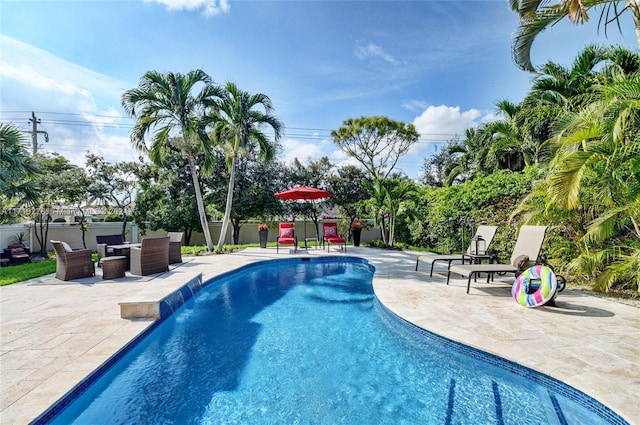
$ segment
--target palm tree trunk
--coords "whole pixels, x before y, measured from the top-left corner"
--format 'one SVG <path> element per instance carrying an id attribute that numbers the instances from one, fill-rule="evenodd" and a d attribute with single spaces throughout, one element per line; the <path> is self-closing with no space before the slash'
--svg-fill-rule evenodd
<path id="1" fill-rule="evenodd" d="M 194 158 L 192 154 L 188 153 L 189 164 L 191 169 L 191 173 L 193 181 L 200 221 L 207 246 L 208 251 L 212 252 L 214 247 L 209 228 L 208 224 L 204 205 L 202 195 L 200 188 L 197 170 Z"/>
<path id="2" fill-rule="evenodd" d="M 236 151 L 234 151 L 231 167 L 227 198 L 226 206 L 220 235 L 217 247 L 218 247 L 219 251 L 223 249 L 224 241 L 228 227 L 230 219 L 231 211 L 233 200 L 233 194 L 235 182 L 235 177 L 237 161 L 237 157 L 238 155 Z"/>

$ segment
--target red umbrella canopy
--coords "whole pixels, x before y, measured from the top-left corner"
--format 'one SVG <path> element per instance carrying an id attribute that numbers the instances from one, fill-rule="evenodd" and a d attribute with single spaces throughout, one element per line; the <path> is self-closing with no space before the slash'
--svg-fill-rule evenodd
<path id="1" fill-rule="evenodd" d="M 285 200 L 311 200 L 328 198 L 332 197 L 332 194 L 325 190 L 307 186 L 300 186 L 278 193 L 274 194 L 274 196 L 280 199 Z"/>

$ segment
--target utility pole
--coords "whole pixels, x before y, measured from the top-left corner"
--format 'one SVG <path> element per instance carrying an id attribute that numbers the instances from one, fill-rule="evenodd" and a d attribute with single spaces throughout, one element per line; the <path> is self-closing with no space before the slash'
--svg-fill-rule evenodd
<path id="1" fill-rule="evenodd" d="M 42 121 L 39 119 L 37 119 L 34 111 L 32 111 L 32 116 L 29 120 L 32 124 L 32 132 L 31 130 L 32 138 L 32 151 L 34 158 L 37 153 L 37 143 L 38 145 L 37 134 L 42 132 L 45 136 L 45 142 L 49 142 L 49 137 L 46 131 L 42 131 L 37 130 L 37 125 Z"/>
<path id="2" fill-rule="evenodd" d="M 32 146 L 33 155 L 34 157 L 37 153 L 37 126 L 40 121 L 41 120 L 37 119 L 34 111 L 32 111 L 32 118 L 28 120 L 32 123 Z"/>

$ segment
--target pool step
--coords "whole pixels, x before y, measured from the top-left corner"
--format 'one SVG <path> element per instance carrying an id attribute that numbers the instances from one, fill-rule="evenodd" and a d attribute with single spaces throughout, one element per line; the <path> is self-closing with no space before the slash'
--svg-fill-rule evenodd
<path id="1" fill-rule="evenodd" d="M 504 425 L 503 403 L 498 382 L 492 380 L 491 384 L 493 397 L 495 405 L 495 411 L 496 415 L 495 422 L 496 425 Z M 562 425 L 569 425 L 560 404 L 555 395 L 552 391 L 547 391 L 550 403 L 553 407 L 553 414 L 549 405 L 547 411 L 549 416 L 552 417 L 555 413 L 555 418 L 558 422 L 550 422 Z M 454 423 L 456 388 L 456 380 L 451 378 L 449 385 L 447 408 L 445 424 L 450 425 Z"/>

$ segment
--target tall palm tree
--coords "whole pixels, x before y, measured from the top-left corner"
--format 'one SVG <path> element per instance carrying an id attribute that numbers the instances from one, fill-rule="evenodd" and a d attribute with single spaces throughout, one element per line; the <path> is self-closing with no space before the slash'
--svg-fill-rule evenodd
<path id="1" fill-rule="evenodd" d="M 619 19 L 621 14 L 628 10 L 632 13 L 637 39 L 640 46 L 640 0 L 626 0 L 623 8 L 619 10 L 618 6 L 620 2 L 616 0 L 561 0 L 557 3 L 549 5 L 550 1 L 540 0 L 509 0 L 511 9 L 520 15 L 520 23 L 513 41 L 512 52 L 515 63 L 522 69 L 533 72 L 535 68 L 531 62 L 530 51 L 534 40 L 541 32 L 566 18 L 577 24 L 581 24 L 589 20 L 587 10 L 595 6 L 604 5 L 600 18 L 600 23 L 604 23 L 606 31 L 606 25 L 615 21 L 620 26 Z"/>
<path id="2" fill-rule="evenodd" d="M 194 70 L 184 75 L 170 72 L 165 74 L 154 71 L 147 72 L 141 79 L 138 87 L 124 92 L 121 101 L 125 112 L 131 117 L 136 119 L 136 123 L 131 132 L 131 142 L 139 152 L 147 153 L 154 163 L 159 164 L 167 154 L 172 145 L 187 155 L 190 170 L 194 187 L 201 226 L 209 251 L 213 251 L 213 244 L 208 225 L 199 179 L 199 173 L 205 174 L 212 171 L 211 142 L 205 131 L 207 114 L 217 98 L 223 95 L 220 87 L 214 85 L 211 77 L 201 70 Z M 197 164 L 195 159 L 198 154 L 204 154 L 205 159 L 203 164 Z M 151 145 L 147 146 L 145 136 L 152 132 Z"/>
<path id="3" fill-rule="evenodd" d="M 243 152 L 257 144 L 259 151 L 258 157 L 268 162 L 273 158 L 275 151 L 275 146 L 260 128 L 267 125 L 273 130 L 275 142 L 279 141 L 284 125 L 272 114 L 273 110 L 270 98 L 263 94 L 251 94 L 238 88 L 235 83 L 229 82 L 224 86 L 224 93 L 216 102 L 215 112 L 210 116 L 213 126 L 213 137 L 216 142 L 224 147 L 230 174 L 225 211 L 220 236 L 217 247 L 222 250 L 231 215 L 236 171 L 239 157 Z M 255 109 L 258 107 L 264 110 Z"/>
<path id="4" fill-rule="evenodd" d="M 2 211 L 7 211 L 13 207 L 36 202 L 38 199 L 38 188 L 31 177 L 35 174 L 40 173 L 40 170 L 29 155 L 25 139 L 19 128 L 12 124 L 8 123 L 0 123 L 0 207 L 2 207 Z"/>

